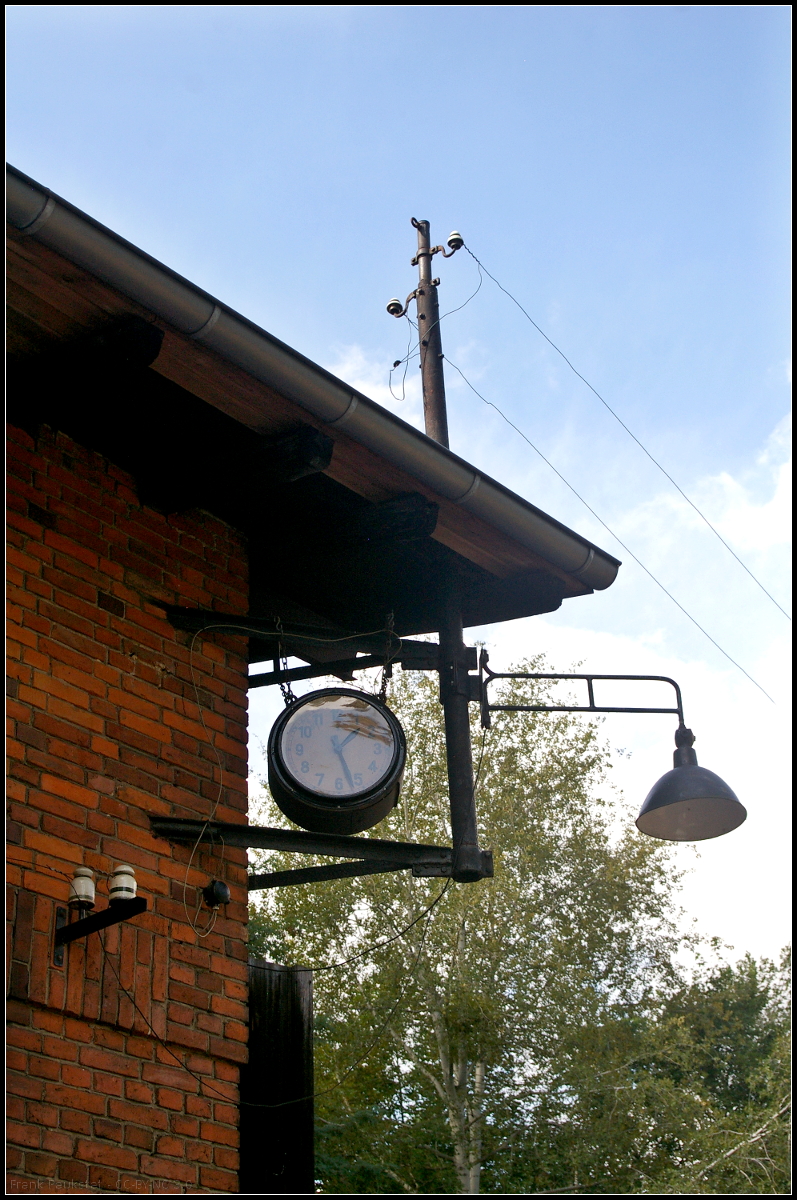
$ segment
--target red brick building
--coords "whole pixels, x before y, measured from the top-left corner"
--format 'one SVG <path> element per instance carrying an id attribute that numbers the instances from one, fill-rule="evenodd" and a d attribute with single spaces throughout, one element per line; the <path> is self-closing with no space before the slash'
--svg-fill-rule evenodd
<path id="1" fill-rule="evenodd" d="M 207 936 L 197 936 L 185 914 L 184 893 L 190 849 L 170 846 L 149 832 L 148 814 L 209 813 L 219 795 L 218 753 L 225 769 L 218 819 L 246 821 L 246 653 L 240 637 L 195 645 L 193 662 L 203 710 L 200 716 L 189 664 L 189 634 L 179 634 L 165 621 L 159 600 L 244 614 L 248 605 L 247 562 L 242 536 L 227 524 L 202 512 L 168 517 L 140 504 L 131 475 L 62 433 L 45 427 L 36 437 L 11 426 L 8 447 L 8 578 L 9 856 L 9 1152 L 10 1179 L 58 1180 L 110 1191 L 133 1190 L 135 1180 L 174 1185 L 166 1190 L 237 1191 L 237 1075 L 246 1053 L 246 854 L 240 850 L 196 853 L 188 875 L 190 916 L 195 917 L 196 887 L 215 876 L 228 881 L 233 899 Z M 150 911 L 103 933 L 68 946 L 64 968 L 53 967 L 54 907 L 65 901 L 72 867 L 83 864 L 98 872 L 98 903 L 108 900 L 101 881 L 118 861 L 132 863 Z M 204 1089 L 151 1034 L 147 1021 L 193 1072 L 213 1085 Z M 136 997 L 137 1013 L 118 981 Z"/>
<path id="2" fill-rule="evenodd" d="M 234 899 L 209 935 L 199 939 L 186 919 L 182 897 L 189 851 L 157 843 L 148 829 L 147 813 L 207 810 L 217 798 L 218 772 L 193 693 L 185 635 L 179 640 L 152 600 L 158 596 L 244 612 L 247 599 L 246 560 L 239 535 L 218 520 L 185 517 L 171 521 L 139 505 L 131 477 L 62 434 L 46 431 L 36 439 L 12 429 L 8 453 L 9 719 L 9 916 L 14 930 L 9 957 L 10 1171 L 122 1191 L 131 1179 L 165 1180 L 209 1191 L 236 1191 L 236 1080 L 246 1041 L 246 868 L 244 851 L 195 855 L 189 885 L 215 874 L 229 882 Z M 203 719 L 224 762 L 224 820 L 246 819 L 246 662 L 241 646 L 203 644 L 193 660 L 206 706 Z M 151 912 L 105 931 L 105 955 L 98 935 L 70 945 L 63 970 L 52 967 L 54 905 L 65 900 L 70 867 L 85 864 L 101 875 L 119 861 L 132 862 Z M 156 1041 L 119 986 L 115 972 L 161 1037 L 184 1052 L 187 1066 L 214 1085 L 204 1090 Z"/>
<path id="3" fill-rule="evenodd" d="M 19 173 L 9 172 L 9 225 L 8 662 L 9 771 L 8 940 L 9 1191 L 237 1192 L 239 1067 L 247 1058 L 247 852 L 238 848 L 174 844 L 152 834 L 150 817 L 185 817 L 247 823 L 247 664 L 277 655 L 286 643 L 217 629 L 198 635 L 176 629 L 171 607 L 268 620 L 298 631 L 291 652 L 311 663 L 336 657 L 332 650 L 308 650 L 300 631 L 379 630 L 389 610 L 401 635 L 439 630 L 443 582 L 459 572 L 465 625 L 549 611 L 566 599 L 610 584 L 618 567 L 614 560 Z M 66 946 L 62 967 L 54 959 L 55 910 L 65 905 L 75 866 L 96 872 L 98 909 L 108 904 L 108 876 L 119 862 L 133 865 L 147 912 Z M 228 883 L 232 899 L 214 918 L 198 893 L 213 878 Z M 317 523 L 312 562 L 297 557 L 292 529 Z M 333 531 L 346 521 L 361 532 L 357 549 Z"/>

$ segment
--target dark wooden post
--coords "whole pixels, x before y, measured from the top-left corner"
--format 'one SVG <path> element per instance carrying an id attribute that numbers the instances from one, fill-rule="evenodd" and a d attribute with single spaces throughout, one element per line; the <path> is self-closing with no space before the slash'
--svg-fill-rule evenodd
<path id="1" fill-rule="evenodd" d="M 249 959 L 249 1060 L 241 1072 L 241 1111 L 240 1192 L 254 1194 L 315 1193 L 314 1164 L 313 1040 L 312 1011 L 312 972 L 308 969 L 285 967 L 262 960 Z"/>

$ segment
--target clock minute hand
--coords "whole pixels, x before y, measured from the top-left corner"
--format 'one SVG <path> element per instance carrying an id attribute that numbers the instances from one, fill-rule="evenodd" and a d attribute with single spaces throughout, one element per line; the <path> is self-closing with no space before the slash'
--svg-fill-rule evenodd
<path id="1" fill-rule="evenodd" d="M 355 787 L 351 773 L 342 753 L 342 747 L 349 739 L 347 738 L 343 744 L 339 744 L 336 735 L 332 735 L 331 742 L 333 749 L 340 761 L 349 786 L 353 791 Z M 355 735 L 351 734 L 350 737 Z"/>

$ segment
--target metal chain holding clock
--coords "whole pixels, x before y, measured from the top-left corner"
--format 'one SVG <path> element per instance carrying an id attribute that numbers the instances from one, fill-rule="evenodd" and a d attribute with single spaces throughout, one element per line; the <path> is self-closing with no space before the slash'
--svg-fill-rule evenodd
<path id="1" fill-rule="evenodd" d="M 282 655 L 282 639 L 284 632 L 281 621 L 280 616 L 275 616 L 275 627 L 279 637 L 278 648 L 278 656 L 281 660 L 282 668 L 285 673 L 288 669 L 288 662 L 287 655 Z M 281 693 L 286 707 L 294 703 L 296 698 L 291 689 L 290 682 L 285 681 L 279 684 Z"/>
<path id="2" fill-rule="evenodd" d="M 382 669 L 382 674 L 380 687 L 377 697 L 382 704 L 386 704 L 387 687 L 388 681 L 392 676 L 392 659 L 395 655 L 395 650 L 391 653 L 391 644 L 394 639 L 394 612 L 390 611 L 386 616 L 385 626 L 386 632 L 385 663 Z"/>

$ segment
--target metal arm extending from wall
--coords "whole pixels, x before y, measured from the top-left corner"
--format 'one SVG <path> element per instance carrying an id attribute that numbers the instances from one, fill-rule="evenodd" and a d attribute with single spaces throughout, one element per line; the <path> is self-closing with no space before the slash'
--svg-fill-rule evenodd
<path id="1" fill-rule="evenodd" d="M 351 862 L 250 875 L 248 881 L 249 891 L 409 869 L 415 877 L 454 877 L 452 848 L 368 838 L 188 819 L 150 816 L 153 834 L 173 841 L 265 849 L 283 852 L 347 858 Z M 493 875 L 492 853 L 480 850 L 479 878 Z"/>
<path id="2" fill-rule="evenodd" d="M 624 674 L 496 672 L 489 667 L 489 654 L 482 648 L 477 661 L 475 648 L 464 646 L 456 583 L 453 579 L 439 644 L 395 638 L 395 647 L 388 653 L 375 653 L 374 637 L 342 637 L 360 656 L 285 670 L 275 665 L 275 670 L 250 677 L 250 686 L 268 685 L 340 672 L 352 677 L 355 671 L 400 663 L 405 670 L 437 670 L 440 680 L 440 697 L 444 712 L 452 838 L 451 849 L 365 839 L 273 830 L 235 829 L 189 822 L 153 819 L 153 828 L 162 836 L 181 839 L 204 828 L 203 840 L 233 839 L 233 844 L 247 844 L 308 854 L 332 855 L 360 861 L 261 874 L 250 878 L 251 890 L 412 868 L 413 874 L 440 874 L 461 882 L 472 882 L 492 875 L 492 854 L 479 848 L 475 803 L 469 711 L 469 703 L 479 703 L 482 728 L 490 729 L 492 712 L 565 712 L 671 714 L 678 717 L 677 746 L 692 736 L 685 727 L 680 686 L 670 677 Z M 576 680 L 586 683 L 588 704 L 489 704 L 488 687 L 495 679 Z M 675 689 L 675 707 L 608 706 L 595 703 L 594 681 L 663 682 Z M 170 618 L 177 627 L 195 630 L 228 629 L 274 637 L 273 623 L 240 616 L 170 608 Z M 281 633 L 286 653 L 303 655 L 307 650 L 306 630 L 299 628 Z M 239 839 L 254 836 L 261 841 L 241 843 Z"/>
<path id="3" fill-rule="evenodd" d="M 148 906 L 147 898 L 136 897 L 132 899 L 117 901 L 105 909 L 80 918 L 72 923 L 68 923 L 68 912 L 66 908 L 56 907 L 54 949 L 54 965 L 63 967 L 64 957 L 64 945 L 136 916 L 146 911 Z"/>
<path id="4" fill-rule="evenodd" d="M 679 726 L 685 725 L 680 687 L 676 681 L 668 677 L 639 675 L 578 674 L 510 672 L 496 673 L 488 667 L 489 654 L 482 648 L 479 658 L 479 687 L 482 728 L 487 729 L 491 726 L 490 713 L 494 711 L 529 712 L 557 711 L 561 712 L 671 714 L 679 716 Z M 581 680 L 587 683 L 589 704 L 585 705 L 515 705 L 511 704 L 489 705 L 487 690 L 488 684 L 497 679 Z M 672 686 L 676 694 L 676 708 L 600 706 L 595 704 L 593 684 L 595 680 L 663 682 Z"/>

